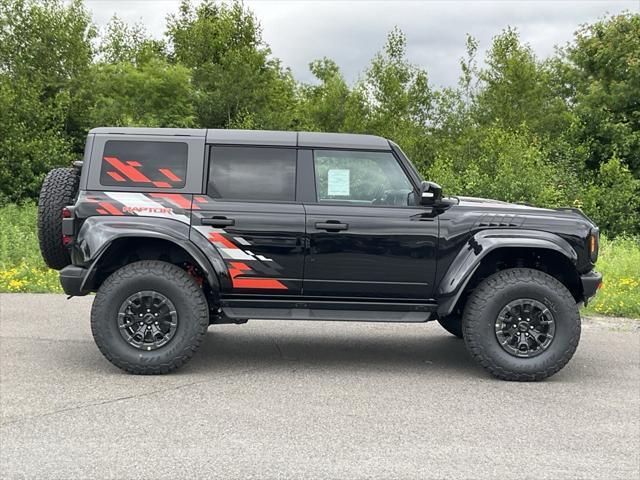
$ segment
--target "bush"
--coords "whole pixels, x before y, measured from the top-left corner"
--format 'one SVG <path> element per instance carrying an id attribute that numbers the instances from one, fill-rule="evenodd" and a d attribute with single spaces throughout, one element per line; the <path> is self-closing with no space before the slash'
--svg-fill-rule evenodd
<path id="1" fill-rule="evenodd" d="M 640 318 L 640 237 L 626 237 L 622 236 L 610 241 L 605 236 L 601 239 L 600 254 L 596 269 L 604 274 L 604 284 L 593 301 L 586 309 L 585 313 L 596 313 L 604 315 L 622 316 Z"/>
<path id="2" fill-rule="evenodd" d="M 36 206 L 32 203 L 21 206 L 13 204 L 0 208 L 0 223 L 2 227 L 0 231 L 0 292 L 62 292 L 57 272 L 48 268 L 44 263 L 40 254 L 35 224 L 36 220 Z"/>
<path id="3" fill-rule="evenodd" d="M 428 172 L 428 177 L 442 185 L 446 194 L 455 195 L 464 195 L 498 199 L 503 201 L 532 203 L 538 206 L 551 207 L 569 204 L 569 192 L 575 182 L 574 176 L 568 172 L 561 172 L 559 168 L 545 160 L 546 156 L 542 148 L 530 140 L 525 134 L 507 131 L 498 126 L 468 130 L 452 148 L 443 149 Z"/>
<path id="4" fill-rule="evenodd" d="M 640 180 L 634 178 L 629 169 L 615 157 L 600 166 L 598 175 L 585 189 L 582 206 L 586 213 L 590 216 L 603 232 L 612 237 L 622 234 L 636 234 L 640 232 Z"/>

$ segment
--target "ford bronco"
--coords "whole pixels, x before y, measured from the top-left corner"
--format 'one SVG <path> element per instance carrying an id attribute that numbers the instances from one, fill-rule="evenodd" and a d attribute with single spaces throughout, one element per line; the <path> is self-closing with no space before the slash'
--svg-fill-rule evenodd
<path id="1" fill-rule="evenodd" d="M 548 209 L 477 198 L 443 196 L 439 185 L 424 180 L 396 143 L 377 136 L 325 133 L 198 129 L 102 128 L 89 131 L 83 160 L 70 168 L 53 169 L 45 178 L 39 200 L 38 232 L 42 254 L 49 267 L 60 270 L 61 286 L 70 297 L 96 292 L 91 313 L 91 326 L 96 345 L 108 360 L 128 373 L 155 374 L 173 371 L 193 357 L 210 324 L 243 323 L 252 318 L 271 319 L 413 322 L 437 321 L 450 333 L 464 340 L 471 356 L 490 373 L 503 380 L 540 380 L 557 372 L 570 360 L 579 343 L 581 325 L 579 307 L 595 295 L 603 277 L 593 270 L 598 255 L 599 229 L 577 208 Z"/>

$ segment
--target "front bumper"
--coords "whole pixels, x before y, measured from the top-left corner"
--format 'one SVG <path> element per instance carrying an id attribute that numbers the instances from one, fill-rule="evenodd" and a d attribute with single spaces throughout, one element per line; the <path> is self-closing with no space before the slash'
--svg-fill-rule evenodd
<path id="1" fill-rule="evenodd" d="M 598 272 L 593 271 L 581 276 L 581 284 L 582 282 L 584 300 L 585 304 L 595 295 L 602 282 L 603 275 Z"/>
<path id="2" fill-rule="evenodd" d="M 83 289 L 89 269 L 73 265 L 70 265 L 60 270 L 60 282 L 65 293 L 70 296 L 82 296 L 87 294 L 90 292 Z"/>

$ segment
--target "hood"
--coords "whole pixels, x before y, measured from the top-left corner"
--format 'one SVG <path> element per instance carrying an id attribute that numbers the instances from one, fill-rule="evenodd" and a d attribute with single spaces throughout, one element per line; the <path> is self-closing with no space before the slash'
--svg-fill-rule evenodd
<path id="1" fill-rule="evenodd" d="M 494 208 L 503 210 L 506 209 L 514 209 L 520 211 L 529 211 L 550 212 L 555 210 L 544 208 L 536 207 L 529 204 L 519 203 L 512 203 L 493 199 L 489 199 L 477 197 L 457 196 L 452 198 L 458 199 L 458 204 L 461 206 L 471 207 Z"/>
<path id="2" fill-rule="evenodd" d="M 467 210 L 473 210 L 487 214 L 508 215 L 527 220 L 550 218 L 561 219 L 565 221 L 581 223 L 588 223 L 591 227 L 595 226 L 593 221 L 578 208 L 564 207 L 555 209 L 538 207 L 526 204 L 505 202 L 499 200 L 476 197 L 457 196 L 451 198 L 457 201 L 457 207 Z"/>

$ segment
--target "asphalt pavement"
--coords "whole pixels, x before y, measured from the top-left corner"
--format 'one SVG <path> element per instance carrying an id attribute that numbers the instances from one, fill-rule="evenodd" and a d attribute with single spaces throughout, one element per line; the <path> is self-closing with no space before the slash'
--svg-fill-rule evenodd
<path id="1" fill-rule="evenodd" d="M 104 359 L 93 343 L 88 320 L 92 297 L 67 299 L 60 295 L 2 294 L 0 300 L 0 478 L 172 479 L 329 478 L 333 479 L 396 478 L 640 479 L 640 321 L 584 320 L 582 341 L 571 363 L 555 376 L 540 383 L 513 383 L 494 380 L 472 361 L 463 344 L 436 324 L 399 324 L 262 321 L 211 327 L 199 353 L 177 373 L 163 376 L 134 376 L 123 373 Z"/>

